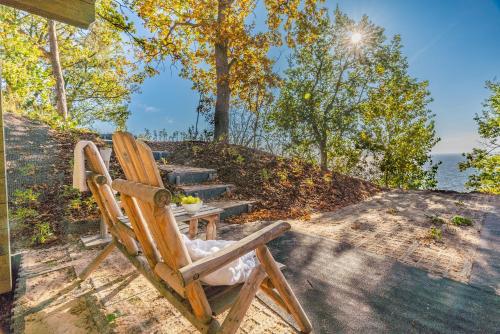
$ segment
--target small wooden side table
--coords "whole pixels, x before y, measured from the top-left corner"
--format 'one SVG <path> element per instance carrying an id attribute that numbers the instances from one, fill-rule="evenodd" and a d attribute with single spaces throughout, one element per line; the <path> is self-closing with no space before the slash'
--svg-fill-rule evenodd
<path id="1" fill-rule="evenodd" d="M 220 213 L 223 212 L 223 209 L 212 207 L 207 205 L 203 205 L 201 209 L 195 214 L 188 214 L 182 206 L 178 206 L 172 205 L 171 207 L 175 218 L 178 223 L 183 222 L 189 222 L 189 231 L 188 235 L 190 239 L 194 239 L 196 237 L 198 230 L 198 224 L 200 219 L 207 221 L 206 240 L 216 240 L 217 226 L 220 220 Z"/>

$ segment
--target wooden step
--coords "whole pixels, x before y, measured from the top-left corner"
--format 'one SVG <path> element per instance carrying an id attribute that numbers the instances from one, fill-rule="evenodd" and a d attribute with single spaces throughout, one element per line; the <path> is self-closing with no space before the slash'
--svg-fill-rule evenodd
<path id="1" fill-rule="evenodd" d="M 200 198 L 204 201 L 213 200 L 218 198 L 224 194 L 224 193 L 229 192 L 234 189 L 234 185 L 230 184 L 198 184 L 194 185 L 182 185 L 178 187 L 185 195 L 190 196 L 196 196 Z"/>
<path id="2" fill-rule="evenodd" d="M 214 180 L 218 174 L 215 169 L 200 168 L 182 165 L 164 164 L 159 164 L 159 169 L 163 171 L 167 174 L 167 182 L 171 184 L 179 185 L 184 184 L 192 184 L 201 183 Z"/>

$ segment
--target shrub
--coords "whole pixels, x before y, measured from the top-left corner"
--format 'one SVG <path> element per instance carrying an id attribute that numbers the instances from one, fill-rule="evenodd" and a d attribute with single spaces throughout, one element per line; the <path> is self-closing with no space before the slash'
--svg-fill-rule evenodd
<path id="1" fill-rule="evenodd" d="M 63 185 L 63 188 L 61 194 L 60 192 L 60 196 L 63 198 L 70 199 L 80 198 L 81 196 L 81 194 L 79 190 L 70 185 Z"/>
<path id="2" fill-rule="evenodd" d="M 34 234 L 31 239 L 32 243 L 37 244 L 45 244 L 53 234 L 52 229 L 49 223 L 47 222 L 40 222 L 35 224 Z"/>
<path id="3" fill-rule="evenodd" d="M 238 154 L 235 159 L 235 162 L 238 164 L 243 164 L 245 162 L 245 158 L 242 155 Z"/>
<path id="4" fill-rule="evenodd" d="M 306 185 L 310 187 L 313 187 L 314 186 L 314 182 L 312 178 L 307 178 L 302 182 Z"/>
<path id="5" fill-rule="evenodd" d="M 28 164 L 26 164 L 26 165 L 19 168 L 19 172 L 24 176 L 30 176 L 35 174 L 36 170 L 36 168 L 34 164 L 30 163 Z"/>
<path id="6" fill-rule="evenodd" d="M 262 180 L 265 182 L 267 182 L 270 178 L 271 177 L 269 171 L 265 168 L 263 168 L 260 172 Z"/>
<path id="7" fill-rule="evenodd" d="M 95 207 L 96 207 L 96 203 L 93 197 L 91 196 L 88 197 L 82 201 L 82 204 L 86 207 L 91 209 Z"/>
<path id="8" fill-rule="evenodd" d="M 16 221 L 21 222 L 28 219 L 32 219 L 36 217 L 39 214 L 37 210 L 30 208 L 20 208 L 16 210 L 11 214 L 11 218 Z"/>
<path id="9" fill-rule="evenodd" d="M 173 193 L 171 199 L 171 203 L 176 204 L 180 204 L 183 197 L 183 195 L 182 194 L 177 192 L 178 193 Z"/>
<path id="10" fill-rule="evenodd" d="M 106 320 L 109 324 L 113 324 L 117 318 L 119 318 L 121 315 L 122 314 L 118 311 L 116 311 L 106 315 Z"/>
<path id="11" fill-rule="evenodd" d="M 27 189 L 23 190 L 17 189 L 14 193 L 14 203 L 19 206 L 24 205 L 28 205 L 38 200 L 38 198 L 40 194 L 35 192 L 31 189 Z"/>
<path id="12" fill-rule="evenodd" d="M 442 232 L 441 228 L 431 227 L 428 233 L 429 237 L 434 240 L 437 241 L 441 241 L 442 239 Z"/>
<path id="13" fill-rule="evenodd" d="M 469 218 L 457 215 L 458 216 L 454 216 L 451 220 L 452 224 L 456 225 L 457 226 L 469 226 L 473 225 L 473 221 Z"/>
<path id="14" fill-rule="evenodd" d="M 71 200 L 69 205 L 71 209 L 75 209 L 76 210 L 80 209 L 82 205 L 82 200 L 80 198 L 76 198 Z"/>

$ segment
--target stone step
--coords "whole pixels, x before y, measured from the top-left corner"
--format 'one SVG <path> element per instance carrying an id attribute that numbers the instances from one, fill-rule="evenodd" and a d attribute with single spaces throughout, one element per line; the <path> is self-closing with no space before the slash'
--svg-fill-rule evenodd
<path id="1" fill-rule="evenodd" d="M 204 201 L 208 201 L 211 200 L 216 199 L 223 195 L 224 193 L 229 192 L 234 189 L 234 185 L 230 184 L 197 184 L 193 185 L 182 185 L 178 188 L 186 195 L 196 196 L 200 198 Z"/>
<path id="2" fill-rule="evenodd" d="M 214 180 L 216 178 L 217 174 L 216 170 L 214 169 L 199 168 L 195 167 L 180 165 L 164 164 L 158 165 L 159 169 L 167 173 L 167 182 L 171 184 L 179 185 L 184 184 L 192 184 L 201 183 Z"/>
<path id="3" fill-rule="evenodd" d="M 207 205 L 219 208 L 224 210 L 220 215 L 221 220 L 234 216 L 236 216 L 244 213 L 248 213 L 252 211 L 255 201 L 237 200 L 217 200 L 215 201 L 211 201 L 206 203 Z"/>
<path id="4" fill-rule="evenodd" d="M 164 159 L 162 158 L 167 159 L 170 155 L 171 153 L 167 151 L 152 151 L 154 159 L 158 161 L 159 160 Z"/>

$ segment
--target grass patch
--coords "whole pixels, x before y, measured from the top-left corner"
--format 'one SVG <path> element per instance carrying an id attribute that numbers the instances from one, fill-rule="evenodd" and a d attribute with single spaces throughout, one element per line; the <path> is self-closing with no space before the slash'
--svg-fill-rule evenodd
<path id="1" fill-rule="evenodd" d="M 443 236 L 442 230 L 441 228 L 433 227 L 431 227 L 428 232 L 428 237 L 436 241 L 441 241 L 442 239 L 442 234 Z"/>
<path id="2" fill-rule="evenodd" d="M 22 223 L 26 220 L 32 219 L 36 218 L 39 214 L 37 210 L 30 208 L 26 208 L 22 207 L 18 209 L 11 213 L 11 218 L 16 221 Z"/>
<path id="3" fill-rule="evenodd" d="M 473 225 L 473 221 L 469 218 L 457 215 L 458 216 L 454 216 L 451 220 L 452 224 L 456 226 L 471 226 Z"/>
<path id="4" fill-rule="evenodd" d="M 106 315 L 106 320 L 108 323 L 109 324 L 113 324 L 117 318 L 121 316 L 121 313 L 118 311 L 117 311 Z"/>
<path id="5" fill-rule="evenodd" d="M 27 189 L 23 190 L 17 189 L 14 193 L 14 204 L 21 206 L 24 205 L 29 205 L 37 201 L 39 197 L 40 193 L 36 192 L 35 192 L 31 189 Z"/>

